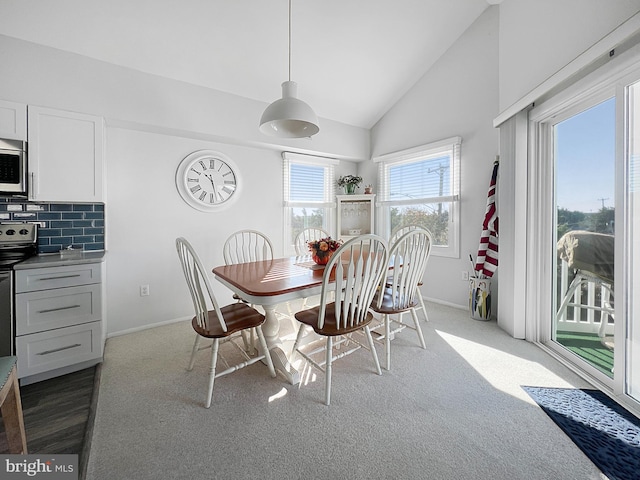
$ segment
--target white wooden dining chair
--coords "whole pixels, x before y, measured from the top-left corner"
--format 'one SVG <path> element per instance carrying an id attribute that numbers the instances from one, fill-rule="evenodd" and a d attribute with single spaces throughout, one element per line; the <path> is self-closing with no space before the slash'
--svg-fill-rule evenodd
<path id="1" fill-rule="evenodd" d="M 388 251 L 386 241 L 377 235 L 367 234 L 349 240 L 336 251 L 325 268 L 323 276 L 320 305 L 296 313 L 295 318 L 301 323 L 296 340 L 293 346 L 292 355 L 299 354 L 310 365 L 325 373 L 325 404 L 330 405 L 332 369 L 333 361 L 350 354 L 361 348 L 369 349 L 375 364 L 376 373 L 381 376 L 381 370 L 369 326 L 373 316 L 369 309 L 377 288 L 387 271 Z M 318 347 L 316 342 L 301 347 L 300 344 L 305 330 L 312 327 L 316 334 L 326 338 L 326 344 Z M 364 344 L 351 334 L 358 331 L 364 331 L 368 345 Z M 332 292 L 336 301 L 330 301 Z M 318 358 L 318 354 L 325 357 Z"/>
<path id="2" fill-rule="evenodd" d="M 240 230 L 228 237 L 223 246 L 223 257 L 226 265 L 231 265 L 256 261 L 267 260 L 273 259 L 273 247 L 271 242 L 267 236 L 260 232 L 255 230 Z M 233 298 L 239 301 L 244 301 L 237 294 L 233 294 Z"/>
<path id="3" fill-rule="evenodd" d="M 423 229 L 413 229 L 398 238 L 391 248 L 389 255 L 390 260 L 391 274 L 382 280 L 380 288 L 370 309 L 383 316 L 384 333 L 381 338 L 385 344 L 386 370 L 390 369 L 391 360 L 390 353 L 390 342 L 393 335 L 406 328 L 416 331 L 421 347 L 426 350 L 426 345 L 417 314 L 416 309 L 419 303 L 416 297 L 421 296 L 417 286 L 423 277 L 430 254 L 432 241 L 430 233 Z M 413 321 L 413 326 L 403 322 L 402 313 L 410 311 Z M 392 322 L 396 328 L 392 332 L 391 327 Z"/>
<path id="4" fill-rule="evenodd" d="M 412 224 L 399 227 L 392 233 L 388 242 L 390 249 L 398 239 L 403 235 L 411 231 L 418 229 L 422 229 L 430 233 L 427 229 L 421 226 Z M 421 287 L 423 286 L 423 281 L 421 277 L 416 288 L 417 288 L 417 298 L 419 305 L 415 310 L 416 312 L 420 310 L 423 312 L 426 321 L 429 321 L 427 310 L 425 306 L 424 300 L 420 292 Z"/>
<path id="5" fill-rule="evenodd" d="M 305 255 L 309 254 L 308 242 L 310 241 L 322 239 L 330 236 L 330 234 L 326 231 L 321 228 L 314 227 L 310 227 L 303 230 L 297 235 L 294 241 L 294 247 L 297 255 Z"/>
<path id="6" fill-rule="evenodd" d="M 297 235 L 294 241 L 294 247 L 297 255 L 307 255 L 310 253 L 308 245 L 308 242 L 325 238 L 330 237 L 329 233 L 323 229 L 315 227 L 311 227 L 303 230 Z M 307 308 L 308 304 L 308 297 L 304 297 L 302 304 L 302 309 Z M 293 315 L 290 308 L 290 304 L 287 305 L 290 315 Z"/>
<path id="7" fill-rule="evenodd" d="M 241 230 L 232 234 L 225 242 L 223 248 L 223 256 L 226 265 L 273 259 L 273 245 L 267 236 L 260 232 L 255 230 Z"/>
<path id="8" fill-rule="evenodd" d="M 223 246 L 223 257 L 226 265 L 231 265 L 256 261 L 269 260 L 274 258 L 274 251 L 272 243 L 266 235 L 256 230 L 247 229 L 237 231 L 228 237 Z M 246 345 L 250 351 L 255 344 L 255 339 L 252 332 L 250 344 Z M 237 294 L 233 293 L 233 298 L 238 301 L 247 302 Z M 288 317 L 292 318 L 292 313 L 290 312 Z M 256 307 L 252 303 L 251 307 Z"/>
<path id="9" fill-rule="evenodd" d="M 214 294 L 208 277 L 200 259 L 188 241 L 181 237 L 176 239 L 176 247 L 194 307 L 195 313 L 191 323 L 196 335 L 188 367 L 190 372 L 193 368 L 201 337 L 212 339 L 211 350 L 211 362 L 207 395 L 205 401 L 205 407 L 209 408 L 211 404 L 215 379 L 231 373 L 264 359 L 272 378 L 276 375 L 270 354 L 261 327 L 265 320 L 265 316 L 245 303 L 234 303 L 223 307 L 219 306 Z M 245 332 L 250 329 L 256 330 L 261 348 L 258 355 L 252 357 L 237 343 Z M 229 363 L 221 353 L 220 346 L 228 341 L 242 354 L 243 362 Z M 219 357 L 225 365 L 227 369 L 218 372 L 216 368 Z"/>

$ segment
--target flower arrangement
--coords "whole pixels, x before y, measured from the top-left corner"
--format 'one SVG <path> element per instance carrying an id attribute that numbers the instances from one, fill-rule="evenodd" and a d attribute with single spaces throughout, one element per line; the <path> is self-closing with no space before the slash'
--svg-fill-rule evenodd
<path id="1" fill-rule="evenodd" d="M 355 189 L 359 187 L 363 180 L 361 176 L 352 175 L 340 176 L 337 181 L 337 185 L 344 188 L 346 193 L 351 194 L 355 192 Z"/>
<path id="2" fill-rule="evenodd" d="M 342 176 L 338 178 L 337 182 L 338 186 L 345 187 L 343 186 L 350 185 L 354 185 L 357 187 L 361 184 L 363 180 L 362 177 L 358 176 L 350 175 L 345 175 L 347 176 Z"/>
<path id="3" fill-rule="evenodd" d="M 318 240 L 309 241 L 308 244 L 309 251 L 311 252 L 313 260 L 318 264 L 323 265 L 327 264 L 333 253 L 344 243 L 340 240 L 334 240 L 330 237 L 326 237 Z"/>

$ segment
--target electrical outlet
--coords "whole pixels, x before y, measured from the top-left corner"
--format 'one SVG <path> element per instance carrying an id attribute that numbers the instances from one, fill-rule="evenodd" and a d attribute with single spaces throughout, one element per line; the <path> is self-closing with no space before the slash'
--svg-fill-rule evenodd
<path id="1" fill-rule="evenodd" d="M 149 285 L 140 285 L 140 296 L 149 296 L 150 292 L 149 287 Z"/>
<path id="2" fill-rule="evenodd" d="M 466 281 L 470 280 L 469 279 L 469 272 L 467 271 L 462 271 L 461 276 L 461 280 Z"/>

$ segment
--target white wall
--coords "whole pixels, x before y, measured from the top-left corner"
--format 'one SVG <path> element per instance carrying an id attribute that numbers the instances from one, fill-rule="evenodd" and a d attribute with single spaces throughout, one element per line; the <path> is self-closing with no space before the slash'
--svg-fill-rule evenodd
<path id="1" fill-rule="evenodd" d="M 507 0 L 500 5 L 500 40 L 499 63 L 500 111 L 504 110 L 571 61 L 634 14 L 640 10 L 640 0 Z"/>
<path id="2" fill-rule="evenodd" d="M 290 151 L 322 155 L 349 160 L 369 159 L 369 132 L 363 129 L 320 118 L 321 132 L 312 139 L 277 139 L 260 134 L 257 124 L 267 104 L 217 91 L 128 69 L 67 52 L 0 35 L 0 61 L 3 69 L 0 78 L 0 98 L 12 101 L 104 116 L 108 123 L 172 133 L 195 138 L 205 138 L 226 143 L 236 143 L 281 151 L 285 147 Z"/>
<path id="3" fill-rule="evenodd" d="M 104 116 L 106 120 L 106 163 L 107 167 L 106 220 L 107 267 L 106 284 L 107 334 L 114 334 L 190 316 L 192 308 L 174 247 L 175 237 L 184 236 L 194 243 L 206 264 L 212 267 L 222 264 L 222 243 L 235 230 L 245 228 L 259 229 L 271 238 L 279 255 L 283 252 L 282 150 L 316 154 L 342 159 L 335 175 L 357 172 L 355 160 L 369 158 L 369 131 L 321 119 L 321 133 L 312 139 L 276 140 L 258 133 L 258 121 L 266 104 L 142 73 L 0 35 L 0 99 Z M 190 153 L 202 149 L 217 150 L 229 156 L 237 164 L 243 184 L 242 196 L 225 211 L 204 214 L 191 208 L 178 195 L 175 185 L 175 172 L 181 160 Z M 231 301 L 230 292 L 213 282 L 221 301 Z M 139 285 L 150 285 L 149 297 L 139 297 Z"/>
<path id="4" fill-rule="evenodd" d="M 490 7 L 483 14 L 441 58 L 427 74 L 384 116 L 372 130 L 372 156 L 380 155 L 459 135 L 463 138 L 461 150 L 461 258 L 430 257 L 422 294 L 429 298 L 460 306 L 466 306 L 468 301 L 468 284 L 461 280 L 461 271 L 469 271 L 469 253 L 476 257 L 493 163 L 498 150 L 498 132 L 491 126 L 498 109 L 498 7 Z M 376 165 L 360 165 L 360 172 L 369 176 L 375 172 Z"/>
<path id="5" fill-rule="evenodd" d="M 241 229 L 256 229 L 266 234 L 273 241 L 277 256 L 284 255 L 283 234 L 282 158 L 279 152 L 257 148 L 217 143 L 120 128 L 108 128 L 107 135 L 109 166 L 107 180 L 109 196 L 106 209 L 108 252 L 107 298 L 108 302 L 108 331 L 112 334 L 190 315 L 192 307 L 179 265 L 174 243 L 176 236 L 184 236 L 193 244 L 205 264 L 212 267 L 224 264 L 221 247 L 230 234 Z M 175 173 L 178 163 L 192 151 L 210 149 L 224 153 L 236 163 L 242 188 L 239 199 L 228 208 L 215 213 L 204 213 L 191 208 L 180 197 L 175 187 Z M 214 280 L 212 284 L 220 303 L 232 302 L 230 291 Z M 336 169 L 337 175 L 355 171 L 355 163 L 343 162 Z M 150 285 L 150 297 L 139 297 L 139 285 Z"/>
<path id="6" fill-rule="evenodd" d="M 192 308 L 173 242 L 177 236 L 184 236 L 192 243 L 201 256 L 204 264 L 212 267 L 223 264 L 222 245 L 228 236 L 236 230 L 249 228 L 261 231 L 274 240 L 282 238 L 282 159 L 277 152 L 239 146 L 227 145 L 111 127 L 107 132 L 109 167 L 107 181 L 109 192 L 106 213 L 108 244 L 108 267 L 107 288 L 109 332 L 117 332 L 189 315 Z M 241 196 L 230 208 L 214 213 L 204 213 L 191 208 L 180 197 L 175 187 L 175 172 L 178 162 L 194 150 L 209 149 L 219 151 L 230 157 L 237 165 L 242 186 Z M 213 282 L 214 289 L 224 304 L 232 301 L 229 292 L 217 282 Z M 150 286 L 150 297 L 139 297 L 139 287 L 142 283 Z"/>

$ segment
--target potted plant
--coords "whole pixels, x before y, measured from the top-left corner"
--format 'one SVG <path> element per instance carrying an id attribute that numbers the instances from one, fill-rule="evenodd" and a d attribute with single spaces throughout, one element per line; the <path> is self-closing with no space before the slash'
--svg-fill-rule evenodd
<path id="1" fill-rule="evenodd" d="M 348 175 L 342 176 L 337 180 L 337 185 L 344 188 L 346 194 L 354 194 L 356 189 L 358 189 L 363 180 L 362 177 L 354 175 Z"/>

